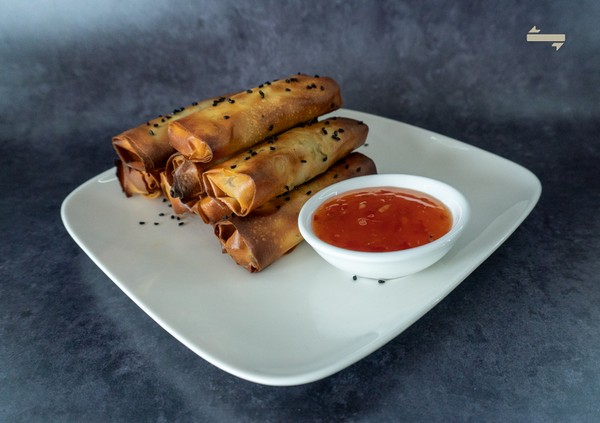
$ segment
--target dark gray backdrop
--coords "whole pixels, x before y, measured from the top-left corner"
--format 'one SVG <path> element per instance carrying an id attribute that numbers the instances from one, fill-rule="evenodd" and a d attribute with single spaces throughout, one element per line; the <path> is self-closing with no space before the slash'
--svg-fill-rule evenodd
<path id="1" fill-rule="evenodd" d="M 0 170 L 2 242 L 0 250 L 0 421 L 207 421 L 374 420 L 592 421 L 600 417 L 600 347 L 599 232 L 600 29 L 600 2 L 596 1 L 266 1 L 4 1 L 0 13 Z M 59 218 L 60 203 L 73 188 L 112 165 L 111 136 L 151 118 L 196 100 L 238 90 L 299 71 L 331 76 L 341 83 L 345 107 L 405 121 L 493 151 L 530 168 L 541 180 L 545 190 L 535 211 L 501 249 L 436 308 L 390 344 L 350 368 L 321 382 L 293 388 L 271 388 L 248 383 L 222 372 L 195 356 L 151 321 L 102 274 L 68 237 Z M 525 34 L 535 25 L 544 33 L 566 33 L 566 43 L 557 51 L 548 43 L 527 43 Z"/>

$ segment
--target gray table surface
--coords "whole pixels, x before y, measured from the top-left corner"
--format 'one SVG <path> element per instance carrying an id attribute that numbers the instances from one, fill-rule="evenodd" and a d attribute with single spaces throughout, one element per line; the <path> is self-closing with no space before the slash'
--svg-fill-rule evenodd
<path id="1" fill-rule="evenodd" d="M 0 17 L 0 225 L 0 422 L 291 421 L 600 421 L 600 54 L 600 3 L 558 1 L 535 5 L 524 2 L 358 1 L 157 2 L 8 2 Z M 80 184 L 113 165 L 112 136 L 153 116 L 199 99 L 237 90 L 299 71 L 332 76 L 340 82 L 346 107 L 403 121 L 476 145 L 529 168 L 542 181 L 543 193 L 538 205 L 515 233 L 450 295 L 402 334 L 358 363 L 324 380 L 293 387 L 270 387 L 247 382 L 214 367 L 183 346 L 136 306 L 78 247 L 63 228 L 59 211 L 63 199 Z M 535 25 L 544 33 L 565 33 L 567 42 L 558 50 L 547 42 L 526 42 L 526 33 Z"/>

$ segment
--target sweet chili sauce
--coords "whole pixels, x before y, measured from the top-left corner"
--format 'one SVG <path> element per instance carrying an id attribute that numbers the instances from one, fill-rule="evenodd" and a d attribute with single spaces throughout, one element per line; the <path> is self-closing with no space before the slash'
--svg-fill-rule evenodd
<path id="1" fill-rule="evenodd" d="M 452 216 L 448 208 L 436 198 L 418 191 L 391 187 L 380 187 L 376 188 L 360 189 L 335 196 L 318 207 L 313 216 L 312 227 L 317 237 L 326 242 L 335 246 L 357 251 L 374 252 L 383 252 L 403 250 L 423 245 L 438 239 L 449 231 L 452 225 Z"/>

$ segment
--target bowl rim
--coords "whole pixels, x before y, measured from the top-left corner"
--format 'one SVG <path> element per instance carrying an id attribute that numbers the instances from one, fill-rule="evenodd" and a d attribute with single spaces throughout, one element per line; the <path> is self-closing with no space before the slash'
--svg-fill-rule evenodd
<path id="1" fill-rule="evenodd" d="M 314 248 L 327 254 L 341 258 L 362 261 L 387 262 L 425 255 L 444 248 L 447 244 L 452 243 L 462 233 L 470 218 L 471 209 L 468 200 L 460 191 L 448 183 L 429 177 L 411 174 L 392 173 L 378 174 L 360 176 L 335 183 L 318 191 L 302 206 L 298 218 L 298 227 L 303 238 Z M 437 199 L 446 205 L 452 214 L 453 220 L 451 229 L 441 237 L 436 240 L 424 245 L 402 250 L 382 252 L 369 252 L 346 249 L 327 243 L 316 236 L 311 225 L 313 214 L 321 204 L 335 196 L 351 191 L 379 187 L 385 187 L 404 188 L 422 192 Z M 402 183 L 378 182 L 391 180 L 391 179 L 416 183 L 428 183 L 442 189 L 451 196 L 451 201 L 445 201 L 424 189 L 415 188 L 406 182 Z M 458 219 L 455 212 L 458 211 Z M 453 206 L 457 207 L 456 211 Z"/>

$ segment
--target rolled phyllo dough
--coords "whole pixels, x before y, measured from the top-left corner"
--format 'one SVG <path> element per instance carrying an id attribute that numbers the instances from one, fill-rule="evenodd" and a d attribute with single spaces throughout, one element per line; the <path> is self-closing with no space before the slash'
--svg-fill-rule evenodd
<path id="1" fill-rule="evenodd" d="M 353 119 L 332 117 L 323 121 L 291 129 L 276 137 L 271 138 L 203 172 L 202 179 L 207 195 L 215 198 L 230 208 L 233 213 L 242 216 L 249 214 L 255 209 L 277 195 L 286 192 L 324 172 L 335 162 L 363 144 L 367 138 L 368 125 Z"/>
<path id="2" fill-rule="evenodd" d="M 358 152 L 354 152 L 337 162 L 326 172 L 283 195 L 273 199 L 256 210 L 248 216 L 231 216 L 217 222 L 214 226 L 215 234 L 221 242 L 223 251 L 229 254 L 235 261 L 239 265 L 251 272 L 261 271 L 288 252 L 303 240 L 298 228 L 297 220 L 302 205 L 313 195 L 320 190 L 336 182 L 354 177 L 376 173 L 376 166 L 370 158 Z"/>
<path id="3" fill-rule="evenodd" d="M 161 115 L 138 126 L 127 130 L 113 138 L 112 143 L 121 161 L 126 165 L 137 170 L 149 172 L 160 171 L 164 167 L 167 160 L 175 151 L 169 142 L 167 126 L 169 122 L 178 120 L 198 111 L 211 106 L 214 99 L 209 99 L 199 102 L 195 102 L 189 106 L 176 109 L 171 113 L 166 115 Z"/>
<path id="4" fill-rule="evenodd" d="M 172 146 L 192 161 L 207 162 L 232 155 L 261 141 L 268 136 L 280 133 L 297 125 L 311 120 L 341 107 L 342 101 L 339 84 L 331 78 L 305 75 L 296 75 L 285 79 L 267 82 L 228 97 L 222 97 L 213 101 L 211 106 L 169 124 L 169 138 Z"/>

